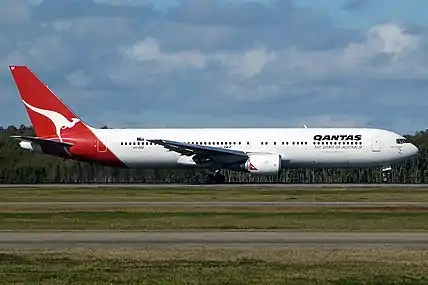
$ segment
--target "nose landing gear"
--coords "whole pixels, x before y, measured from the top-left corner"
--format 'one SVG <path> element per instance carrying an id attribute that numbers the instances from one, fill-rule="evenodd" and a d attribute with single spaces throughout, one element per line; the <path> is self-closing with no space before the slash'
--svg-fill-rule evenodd
<path id="1" fill-rule="evenodd" d="M 392 168 L 391 166 L 384 166 L 381 171 L 382 171 L 382 183 L 389 183 L 391 182 L 391 178 Z"/>

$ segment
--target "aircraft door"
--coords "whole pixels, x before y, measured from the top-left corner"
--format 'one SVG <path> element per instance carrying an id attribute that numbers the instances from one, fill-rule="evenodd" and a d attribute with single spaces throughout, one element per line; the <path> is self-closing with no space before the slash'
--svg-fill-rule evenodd
<path id="1" fill-rule="evenodd" d="M 381 150 L 381 139 L 379 138 L 374 138 L 372 144 L 372 151 L 375 152 L 380 152 Z"/>
<path id="2" fill-rule="evenodd" d="M 106 152 L 107 150 L 106 143 L 107 143 L 105 138 L 98 138 L 96 142 L 97 151 L 100 152 Z"/>

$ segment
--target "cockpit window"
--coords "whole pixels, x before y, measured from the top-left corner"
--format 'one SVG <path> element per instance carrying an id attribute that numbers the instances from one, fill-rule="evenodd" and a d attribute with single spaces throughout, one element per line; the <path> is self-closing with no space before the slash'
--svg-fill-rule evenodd
<path id="1" fill-rule="evenodd" d="M 398 144 L 402 144 L 407 143 L 407 140 L 403 138 L 404 139 L 399 138 L 401 139 L 396 139 L 396 143 Z"/>

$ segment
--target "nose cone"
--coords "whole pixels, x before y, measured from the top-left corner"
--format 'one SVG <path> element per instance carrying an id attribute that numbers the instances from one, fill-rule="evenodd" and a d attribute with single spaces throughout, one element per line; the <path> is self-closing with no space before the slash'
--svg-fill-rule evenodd
<path id="1" fill-rule="evenodd" d="M 418 154 L 419 150 L 414 144 L 409 144 L 409 154 L 410 156 L 414 156 L 414 155 Z"/>

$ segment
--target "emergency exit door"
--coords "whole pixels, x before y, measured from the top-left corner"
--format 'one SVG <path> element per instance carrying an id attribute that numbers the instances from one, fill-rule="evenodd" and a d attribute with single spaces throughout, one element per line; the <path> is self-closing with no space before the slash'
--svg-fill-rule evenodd
<path id="1" fill-rule="evenodd" d="M 107 147 L 106 147 L 105 143 L 103 143 L 99 140 L 101 139 L 97 139 L 96 146 L 97 144 L 97 151 L 100 152 L 105 152 L 107 151 Z M 104 142 L 106 142 L 106 141 L 107 140 L 103 139 Z"/>
<path id="2" fill-rule="evenodd" d="M 380 152 L 381 150 L 381 139 L 379 138 L 374 138 L 373 140 L 372 147 L 372 151 L 375 152 Z"/>

